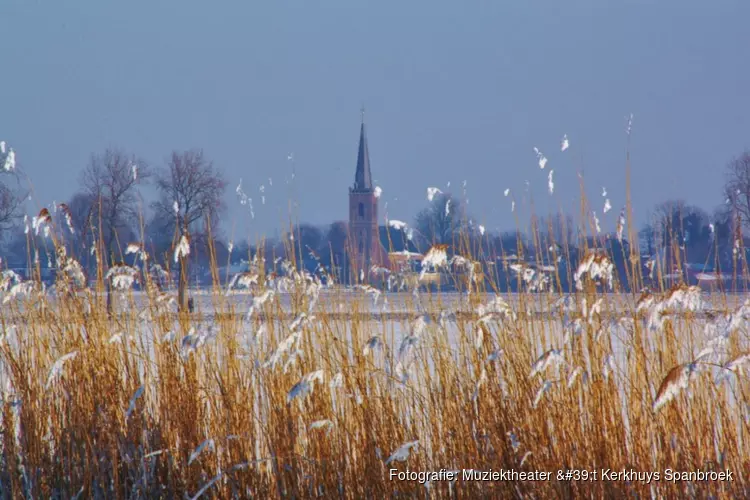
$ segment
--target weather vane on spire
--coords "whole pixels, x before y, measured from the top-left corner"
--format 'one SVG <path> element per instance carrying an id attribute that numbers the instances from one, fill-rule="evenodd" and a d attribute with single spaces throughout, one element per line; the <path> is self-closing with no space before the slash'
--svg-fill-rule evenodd
<path id="1" fill-rule="evenodd" d="M 364 105 L 363 104 L 360 110 L 361 112 L 361 117 L 362 123 L 364 123 L 365 109 Z"/>

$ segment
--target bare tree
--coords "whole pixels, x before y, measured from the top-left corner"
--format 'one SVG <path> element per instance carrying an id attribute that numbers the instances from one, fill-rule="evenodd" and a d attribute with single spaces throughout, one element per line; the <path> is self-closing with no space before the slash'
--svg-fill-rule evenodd
<path id="1" fill-rule="evenodd" d="M 449 194 L 439 194 L 431 201 L 429 206 L 418 213 L 415 219 L 415 226 L 422 244 L 426 246 L 433 244 L 453 244 L 454 235 L 458 234 L 465 223 L 464 208 L 460 201 Z"/>
<path id="2" fill-rule="evenodd" d="M 90 256 L 90 252 L 86 251 L 87 247 L 97 244 L 96 232 L 92 229 L 98 225 L 98 202 L 96 197 L 86 192 L 77 192 L 73 196 L 67 203 L 68 208 L 67 214 L 70 218 L 69 222 L 63 218 L 64 222 L 59 226 L 63 227 L 69 224 L 73 229 L 74 232 L 68 233 L 67 238 L 73 243 L 74 247 L 81 248 L 82 252 L 79 258 L 79 262 L 89 270 L 94 261 Z M 60 214 L 64 218 L 66 214 Z"/>
<path id="3" fill-rule="evenodd" d="M 323 262 L 329 269 L 336 279 L 342 282 L 346 280 L 348 276 L 344 274 L 348 271 L 347 249 L 348 225 L 346 222 L 338 221 L 330 224 L 321 247 L 321 258 Z"/>
<path id="4" fill-rule="evenodd" d="M 653 219 L 648 230 L 643 234 L 649 238 L 645 242 L 652 242 L 654 249 L 653 254 L 660 256 L 656 263 L 664 273 L 673 273 L 684 269 L 684 265 L 689 264 L 704 263 L 710 255 L 713 245 L 710 217 L 705 211 L 698 207 L 689 205 L 681 200 L 670 200 L 657 205 L 652 212 Z"/>
<path id="5" fill-rule="evenodd" d="M 81 176 L 84 197 L 76 200 L 76 212 L 84 212 L 86 199 L 92 204 L 87 212 L 85 224 L 81 229 L 84 233 L 100 225 L 100 235 L 103 242 L 103 249 L 106 253 L 105 262 L 109 262 L 118 243 L 126 243 L 118 240 L 122 238 L 131 238 L 139 216 L 138 193 L 139 184 L 147 182 L 151 174 L 148 165 L 143 161 L 118 149 L 107 149 L 103 154 L 93 155 Z"/>
<path id="6" fill-rule="evenodd" d="M 23 203 L 25 197 L 20 194 L 20 189 L 14 189 L 13 187 L 0 182 L 0 230 L 6 230 L 13 226 L 20 216 Z"/>
<path id="7" fill-rule="evenodd" d="M 739 157 L 735 158 L 728 163 L 725 169 L 725 177 L 724 194 L 729 206 L 735 215 L 739 215 L 746 225 L 750 223 L 750 150 L 746 150 Z"/>
<path id="8" fill-rule="evenodd" d="M 22 214 L 22 207 L 26 196 L 21 187 L 15 164 L 15 153 L 12 148 L 9 148 L 4 141 L 0 141 L 0 173 L 4 179 L 0 181 L 0 230 L 6 229 L 10 229 Z"/>
<path id="9" fill-rule="evenodd" d="M 295 247 L 295 251 L 299 253 L 299 258 L 305 261 L 311 251 L 318 257 L 325 239 L 325 235 L 322 229 L 316 226 L 309 224 L 303 223 L 294 226 L 292 230 L 294 235 Z M 327 247 L 321 251 L 328 251 Z"/>
<path id="10" fill-rule="evenodd" d="M 639 245 L 641 252 L 650 257 L 653 256 L 656 250 L 656 244 L 654 227 L 649 224 L 644 227 L 640 230 L 638 234 L 639 240 Z"/>
<path id="11" fill-rule="evenodd" d="M 196 243 L 202 239 L 207 239 L 209 228 L 213 233 L 218 227 L 218 215 L 225 211 L 224 196 L 226 185 L 223 174 L 214 167 L 213 163 L 205 158 L 202 150 L 191 150 L 182 152 L 173 152 L 166 166 L 156 172 L 156 186 L 159 193 L 159 199 L 152 204 L 155 220 L 160 221 L 165 231 L 172 231 L 176 242 L 184 237 Z M 181 252 L 178 259 L 180 265 L 178 297 L 178 303 L 181 310 L 187 309 L 187 259 Z"/>
<path id="12" fill-rule="evenodd" d="M 686 204 L 683 200 L 671 200 L 658 204 L 654 209 L 652 227 L 657 240 L 663 246 L 667 246 L 673 243 L 683 246 L 692 246 L 707 239 L 707 230 L 709 222 L 709 216 L 702 208 Z"/>
<path id="13" fill-rule="evenodd" d="M 90 226 L 94 224 L 95 209 L 97 204 L 97 199 L 88 193 L 82 192 L 76 192 L 67 203 L 71 219 L 71 223 L 77 232 L 77 235 L 82 238 L 89 236 Z"/>

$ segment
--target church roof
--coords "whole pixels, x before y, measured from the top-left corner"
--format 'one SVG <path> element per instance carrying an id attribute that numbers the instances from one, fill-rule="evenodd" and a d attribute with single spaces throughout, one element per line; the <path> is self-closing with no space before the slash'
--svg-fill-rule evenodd
<path id="1" fill-rule="evenodd" d="M 379 228 L 379 239 L 384 248 L 391 252 L 401 252 L 405 251 L 410 252 L 417 253 L 417 249 L 413 242 L 407 238 L 402 230 L 397 230 L 393 227 L 380 225 Z"/>
<path id="2" fill-rule="evenodd" d="M 370 167 L 369 154 L 366 136 L 364 118 L 361 125 L 361 126 L 357 164 L 353 189 L 356 192 L 367 192 L 374 191 Z"/>

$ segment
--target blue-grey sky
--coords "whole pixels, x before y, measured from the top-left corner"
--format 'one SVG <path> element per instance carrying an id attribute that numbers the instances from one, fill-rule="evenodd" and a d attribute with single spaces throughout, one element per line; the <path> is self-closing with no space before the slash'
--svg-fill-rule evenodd
<path id="1" fill-rule="evenodd" d="M 722 169 L 727 161 L 750 145 L 749 1 L 741 0 L 603 1 L 599 0 L 535 1 L 272 1 L 131 0 L 124 2 L 85 0 L 63 2 L 0 0 L 1 37 L 0 136 L 16 149 L 18 162 L 32 178 L 38 204 L 69 198 L 78 187 L 77 176 L 91 153 L 116 145 L 160 165 L 172 149 L 202 147 L 229 179 L 227 232 L 273 235 L 288 209 L 292 165 L 286 156 L 293 151 L 301 220 L 320 224 L 347 217 L 347 189 L 354 177 L 361 105 L 365 106 L 373 174 L 391 218 L 409 220 L 426 204 L 426 186 L 447 187 L 460 196 L 465 179 L 470 212 L 489 229 L 511 229 L 516 225 L 503 191 L 510 187 L 522 217 L 530 208 L 521 198 L 528 179 L 537 213 L 564 208 L 578 211 L 578 171 L 583 171 L 592 207 L 611 230 L 625 196 L 626 115 L 634 114 L 631 140 L 633 199 L 638 224 L 652 205 L 669 198 L 681 198 L 710 210 L 721 202 Z M 239 180 L 256 205 L 252 221 L 233 192 Z M 602 185 L 606 187 L 614 209 L 602 217 Z M 550 160 L 542 172 L 532 148 L 538 147 Z M 554 169 L 555 194 L 547 194 L 548 170 Z M 570 138 L 570 150 L 559 151 L 563 133 Z M 259 185 L 265 185 L 266 205 L 261 205 Z"/>

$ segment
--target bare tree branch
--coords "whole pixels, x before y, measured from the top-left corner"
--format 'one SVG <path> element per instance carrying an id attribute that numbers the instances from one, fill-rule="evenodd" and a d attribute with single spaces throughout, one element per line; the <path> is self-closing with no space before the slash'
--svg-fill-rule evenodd
<path id="1" fill-rule="evenodd" d="M 81 183 L 88 198 L 93 205 L 89 211 L 87 223 L 97 225 L 101 221 L 101 232 L 106 251 L 111 254 L 118 238 L 132 232 L 139 215 L 138 185 L 148 182 L 152 174 L 149 167 L 144 161 L 117 149 L 107 149 L 102 155 L 92 155 L 90 162 L 81 175 Z"/>
<path id="2" fill-rule="evenodd" d="M 745 151 L 738 157 L 729 162 L 725 170 L 725 180 L 724 193 L 729 205 L 734 213 L 739 215 L 745 224 L 750 224 L 750 151 Z"/>
<path id="3" fill-rule="evenodd" d="M 205 159 L 201 149 L 181 152 L 174 151 L 166 166 L 156 173 L 156 185 L 160 198 L 152 204 L 155 220 L 161 222 L 166 230 L 170 228 L 181 235 L 190 238 L 194 246 L 205 242 L 208 235 L 201 229 L 210 227 L 214 232 L 218 227 L 218 216 L 225 208 L 223 199 L 226 186 L 222 173 L 215 169 L 213 163 Z M 184 255 L 179 257 L 179 279 L 178 304 L 181 311 L 189 309 L 189 301 L 187 297 L 188 262 Z"/>
<path id="4" fill-rule="evenodd" d="M 15 163 L 15 154 L 12 149 L 7 146 L 5 142 L 0 142 L 0 173 L 4 179 L 0 183 L 0 230 L 6 230 L 12 227 L 22 215 L 23 204 L 27 195 L 21 187 L 20 182 Z"/>
<path id="5" fill-rule="evenodd" d="M 152 204 L 157 219 L 165 225 L 164 229 L 174 229 L 175 222 L 179 222 L 178 228 L 181 234 L 187 229 L 191 235 L 196 236 L 202 232 L 199 223 L 210 221 L 212 227 L 217 228 L 218 216 L 225 210 L 224 195 L 227 184 L 223 176 L 210 161 L 206 160 L 201 149 L 182 152 L 173 152 L 167 166 L 156 173 L 156 186 L 159 192 L 159 199 Z M 177 215 L 174 210 L 176 202 L 178 209 Z"/>
<path id="6" fill-rule="evenodd" d="M 415 226 L 418 232 L 423 245 L 429 246 L 434 243 L 452 244 L 454 235 L 459 233 L 465 222 L 465 212 L 463 204 L 457 199 L 448 194 L 439 194 L 431 201 L 429 206 L 418 213 L 415 219 Z"/>
<path id="7" fill-rule="evenodd" d="M 22 214 L 22 208 L 25 197 L 20 194 L 20 189 L 15 190 L 3 183 L 0 183 L 0 230 L 6 230 L 12 227 Z"/>

